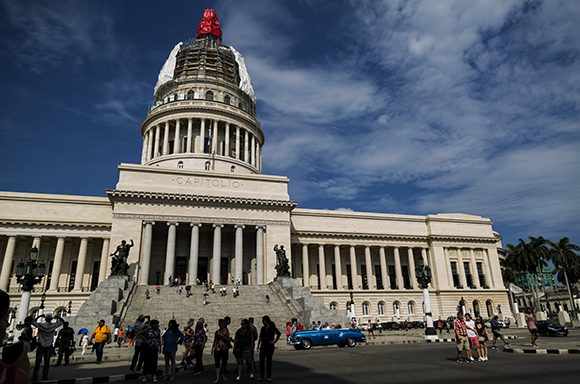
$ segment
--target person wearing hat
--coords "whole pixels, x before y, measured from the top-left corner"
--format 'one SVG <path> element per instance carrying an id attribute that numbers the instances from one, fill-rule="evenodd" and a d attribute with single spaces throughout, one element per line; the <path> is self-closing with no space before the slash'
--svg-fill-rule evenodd
<path id="1" fill-rule="evenodd" d="M 101 319 L 98 323 L 98 325 L 93 332 L 91 336 L 91 339 L 94 343 L 97 361 L 96 361 L 98 365 L 102 362 L 104 347 L 106 343 L 110 343 L 112 339 L 111 335 L 111 331 L 110 327 L 105 324 L 105 320 Z"/>
<path id="2" fill-rule="evenodd" d="M 38 344 L 36 352 L 35 368 L 34 366 L 32 381 L 38 381 L 38 375 L 42 361 L 44 359 L 42 376 L 42 380 L 48 380 L 48 373 L 50 365 L 50 358 L 53 353 L 54 331 L 64 323 L 60 316 L 54 316 L 54 322 L 51 314 L 44 314 L 37 317 L 33 324 L 38 330 Z M 44 317 L 44 322 L 39 322 L 39 320 Z"/>

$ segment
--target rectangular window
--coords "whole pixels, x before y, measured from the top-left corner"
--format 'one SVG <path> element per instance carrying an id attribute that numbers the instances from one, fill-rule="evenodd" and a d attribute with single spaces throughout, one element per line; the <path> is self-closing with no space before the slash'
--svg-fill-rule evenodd
<path id="1" fill-rule="evenodd" d="M 480 283 L 483 288 L 488 289 L 489 287 L 487 284 L 483 270 L 483 264 L 482 262 L 478 262 L 476 263 L 477 271 Z"/>
<path id="2" fill-rule="evenodd" d="M 390 283 L 390 288 L 393 289 L 397 289 L 397 284 L 395 267 L 393 265 L 389 265 L 388 267 L 388 271 Z"/>
<path id="3" fill-rule="evenodd" d="M 361 264 L 361 271 L 362 285 L 362 289 L 367 290 L 369 289 L 368 281 L 366 271 L 366 266 L 365 264 Z"/>
<path id="4" fill-rule="evenodd" d="M 54 261 L 50 261 L 48 270 L 46 276 L 46 278 L 45 291 L 49 289 L 50 285 Z"/>
<path id="5" fill-rule="evenodd" d="M 472 289 L 477 287 L 474 286 L 473 280 L 473 277 L 471 273 L 470 267 L 470 263 L 468 262 L 463 262 L 464 272 L 465 270 L 466 281 L 467 287 L 472 288 Z"/>
<path id="6" fill-rule="evenodd" d="M 186 153 L 188 151 L 187 144 L 187 136 L 183 136 L 181 142 L 182 140 L 181 147 L 181 152 Z"/>
<path id="7" fill-rule="evenodd" d="M 71 263 L 71 268 L 69 276 L 69 280 L 68 289 L 69 292 L 73 290 L 76 278 L 76 270 L 77 264 L 78 262 L 76 260 Z M 80 278 L 82 279 L 82 275 Z"/>
<path id="8" fill-rule="evenodd" d="M 376 281 L 377 285 L 377 289 L 383 290 L 384 289 L 384 283 L 382 279 L 382 277 L 380 265 L 376 265 L 374 266 Z"/>
<path id="9" fill-rule="evenodd" d="M 347 285 L 349 290 L 351 290 L 353 289 L 352 272 L 351 265 L 349 264 L 346 265 L 347 277 Z"/>
<path id="10" fill-rule="evenodd" d="M 453 280 L 453 286 L 460 289 L 462 288 L 457 268 L 457 262 L 455 261 L 451 261 L 450 263 L 451 267 L 451 271 Z"/>
<path id="11" fill-rule="evenodd" d="M 332 264 L 332 283 L 334 288 L 336 289 L 337 287 L 337 282 L 336 269 L 335 264 Z"/>
<path id="12" fill-rule="evenodd" d="M 318 264 L 316 265 L 317 275 L 316 273 L 317 278 L 317 282 L 318 290 L 321 290 L 321 280 L 320 269 L 320 265 Z"/>
<path id="13" fill-rule="evenodd" d="M 405 289 L 409 289 L 411 288 L 410 283 L 409 269 L 407 265 L 402 265 L 403 282 L 404 286 Z"/>
<path id="14" fill-rule="evenodd" d="M 90 290 L 91 292 L 95 290 L 97 288 L 98 284 L 98 279 L 100 268 L 100 261 L 94 261 L 91 275 Z"/>

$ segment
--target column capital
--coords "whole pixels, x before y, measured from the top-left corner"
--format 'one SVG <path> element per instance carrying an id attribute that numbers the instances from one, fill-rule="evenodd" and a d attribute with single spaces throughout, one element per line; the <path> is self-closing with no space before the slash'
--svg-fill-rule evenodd
<path id="1" fill-rule="evenodd" d="M 145 220 L 144 222 L 143 220 L 143 225 L 152 224 L 150 225 L 155 225 L 155 221 L 149 221 Z"/>
<path id="2" fill-rule="evenodd" d="M 266 230 L 267 226 L 265 225 L 256 225 L 255 228 L 258 229 Z"/>
<path id="3" fill-rule="evenodd" d="M 175 225 L 173 226 L 177 226 L 180 224 L 177 222 L 167 222 L 166 225 L 168 226 Z"/>
<path id="4" fill-rule="evenodd" d="M 239 229 L 237 228 L 244 229 L 245 227 L 245 225 L 243 224 L 234 224 L 234 228 Z"/>
<path id="5" fill-rule="evenodd" d="M 191 228 L 192 227 L 197 226 L 197 227 L 201 227 L 203 225 L 200 223 L 190 223 Z"/>
<path id="6" fill-rule="evenodd" d="M 217 227 L 222 228 L 224 227 L 224 224 L 213 224 L 212 227 L 214 228 L 219 228 Z"/>

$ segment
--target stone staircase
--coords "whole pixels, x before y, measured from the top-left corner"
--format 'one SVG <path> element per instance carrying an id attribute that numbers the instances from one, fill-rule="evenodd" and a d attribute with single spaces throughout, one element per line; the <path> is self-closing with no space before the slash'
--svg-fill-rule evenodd
<path id="1" fill-rule="evenodd" d="M 208 304 L 203 305 L 203 294 L 207 292 L 204 286 L 192 286 L 190 297 L 186 297 L 185 288 L 180 295 L 177 287 L 162 286 L 159 295 L 155 293 L 155 286 L 137 286 L 129 301 L 128 309 L 122 319 L 125 326 L 132 325 L 137 317 L 141 314 L 148 314 L 153 319 L 159 319 L 162 330 L 173 317 L 182 325 L 190 318 L 198 319 L 202 316 L 208 325 L 211 333 L 217 328 L 218 319 L 229 316 L 233 319 L 229 330 L 237 329 L 242 318 L 254 317 L 256 326 L 261 327 L 261 317 L 268 314 L 283 333 L 286 322 L 293 318 L 301 319 L 301 310 L 291 298 L 284 296 L 284 292 L 275 289 L 271 285 L 247 286 L 239 286 L 240 295 L 234 298 L 232 292 L 232 286 L 228 286 L 226 296 L 220 296 L 219 287 L 216 287 L 216 293 L 208 292 Z M 150 298 L 146 299 L 145 293 L 148 288 L 150 292 Z M 270 299 L 268 303 L 266 299 L 267 294 Z"/>

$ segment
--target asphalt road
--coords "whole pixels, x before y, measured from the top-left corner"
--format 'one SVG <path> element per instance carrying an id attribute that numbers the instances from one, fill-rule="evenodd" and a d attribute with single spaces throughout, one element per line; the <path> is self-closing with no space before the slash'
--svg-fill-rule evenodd
<path id="1" fill-rule="evenodd" d="M 489 351 L 489 362 L 461 363 L 455 362 L 455 346 L 451 343 L 441 344 L 389 345 L 369 346 L 362 346 L 340 349 L 336 347 L 314 348 L 308 351 L 277 351 L 274 356 L 273 383 L 332 383 L 336 384 L 351 383 L 420 383 L 425 382 L 430 384 L 463 382 L 474 383 L 492 382 L 513 383 L 563 383 L 567 384 L 577 382 L 580 369 L 580 355 L 520 355 L 502 352 L 498 350 Z M 127 362 L 116 362 L 101 365 L 87 364 L 73 365 L 66 367 L 51 368 L 50 378 L 59 378 L 100 376 L 127 373 Z M 206 369 L 200 376 L 193 376 L 191 371 L 178 372 L 176 383 L 189 383 L 194 382 L 211 383 L 214 377 L 213 360 L 207 355 L 205 359 Z M 233 357 L 230 355 L 228 382 L 234 384 L 235 368 Z M 257 382 L 243 377 L 241 383 Z M 138 383 L 137 379 L 128 382 Z"/>

